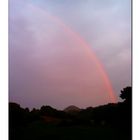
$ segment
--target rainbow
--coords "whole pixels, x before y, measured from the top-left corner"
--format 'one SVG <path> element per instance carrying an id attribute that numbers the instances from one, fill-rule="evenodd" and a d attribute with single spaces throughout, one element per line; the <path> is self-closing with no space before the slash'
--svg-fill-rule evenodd
<path id="1" fill-rule="evenodd" d="M 108 92 L 108 96 L 109 96 L 112 103 L 118 102 L 117 101 L 117 99 L 114 92 L 110 81 L 108 77 L 102 64 L 97 58 L 97 57 L 93 51 L 91 49 L 90 45 L 77 33 L 72 30 L 57 17 L 53 15 L 53 16 L 49 14 L 45 11 L 44 10 L 39 8 L 40 7 L 36 7 L 39 11 L 40 9 L 42 13 L 43 12 L 46 16 L 48 18 L 53 22 L 57 24 L 61 27 L 62 27 L 63 30 L 73 38 L 79 43 L 81 47 L 83 47 L 88 56 L 91 58 L 96 65 L 96 66 L 100 73 L 103 79 L 103 80 Z"/>

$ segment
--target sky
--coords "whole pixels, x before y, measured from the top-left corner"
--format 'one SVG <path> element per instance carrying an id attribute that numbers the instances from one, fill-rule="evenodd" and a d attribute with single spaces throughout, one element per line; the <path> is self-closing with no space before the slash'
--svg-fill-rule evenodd
<path id="1" fill-rule="evenodd" d="M 131 85 L 131 0 L 9 0 L 9 100 L 18 103 L 22 106 L 31 108 L 35 107 L 38 108 L 44 105 L 50 105 L 58 109 L 63 109 L 71 104 L 83 108 L 90 106 L 96 106 L 106 104 L 114 101 L 113 98 L 116 98 L 115 101 L 119 101 L 120 90 L 127 86 Z"/>

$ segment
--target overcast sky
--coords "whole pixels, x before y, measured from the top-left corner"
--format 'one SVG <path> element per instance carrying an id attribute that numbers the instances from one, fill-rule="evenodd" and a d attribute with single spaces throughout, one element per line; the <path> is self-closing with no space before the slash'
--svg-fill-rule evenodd
<path id="1" fill-rule="evenodd" d="M 79 107 L 95 106 L 105 104 L 112 101 L 109 92 L 111 93 L 97 65 L 97 61 L 104 67 L 103 70 L 110 81 L 110 86 L 111 86 L 118 101 L 119 99 L 120 90 L 126 86 L 131 86 L 131 0 L 9 0 L 9 74 L 9 89 L 10 101 L 18 102 L 25 107 L 39 107 L 46 104 L 50 105 L 59 109 L 62 109 L 73 104 Z M 88 51 L 92 54 L 96 56 L 98 60 L 90 57 Z M 88 48 L 84 47 L 83 42 L 88 43 Z M 78 41 L 79 37 L 82 41 Z"/>

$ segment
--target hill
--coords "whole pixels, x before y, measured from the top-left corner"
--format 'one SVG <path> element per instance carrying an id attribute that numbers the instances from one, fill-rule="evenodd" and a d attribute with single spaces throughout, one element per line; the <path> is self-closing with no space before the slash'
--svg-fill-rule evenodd
<path id="1" fill-rule="evenodd" d="M 73 105 L 69 106 L 63 110 L 65 111 L 63 112 L 70 113 L 74 113 L 82 111 L 81 110 L 81 109 Z"/>

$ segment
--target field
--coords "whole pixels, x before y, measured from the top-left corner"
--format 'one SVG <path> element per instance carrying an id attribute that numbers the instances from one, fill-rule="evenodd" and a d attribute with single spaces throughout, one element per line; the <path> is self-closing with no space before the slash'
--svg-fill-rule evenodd
<path id="1" fill-rule="evenodd" d="M 102 140 L 106 139 L 107 140 L 127 140 L 131 139 L 129 135 L 128 137 L 129 134 L 123 134 L 122 129 L 113 128 L 109 126 L 100 126 L 95 127 L 91 126 L 59 126 L 46 124 L 40 121 L 36 122 L 35 122 L 27 126 L 16 129 L 13 129 L 10 136 L 11 140 L 54 140 L 52 139 L 65 140 Z"/>

